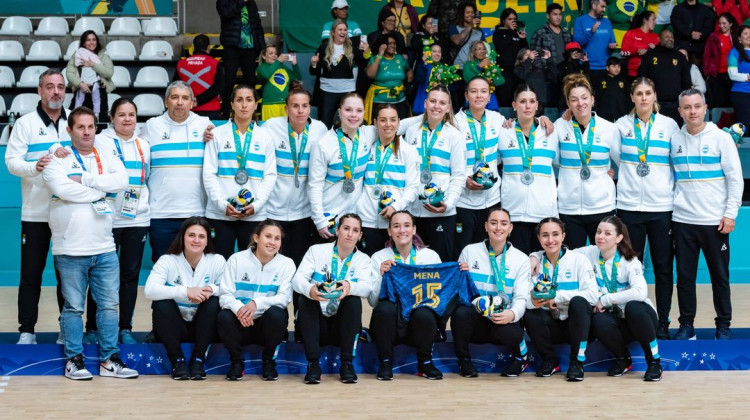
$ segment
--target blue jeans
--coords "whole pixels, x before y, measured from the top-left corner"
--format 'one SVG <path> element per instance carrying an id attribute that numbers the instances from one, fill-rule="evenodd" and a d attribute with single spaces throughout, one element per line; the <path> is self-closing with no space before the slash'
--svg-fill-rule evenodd
<path id="1" fill-rule="evenodd" d="M 106 360 L 113 354 L 119 352 L 118 343 L 119 273 L 119 263 L 116 251 L 92 256 L 74 256 L 58 255 L 54 257 L 55 267 L 59 271 L 62 285 L 62 293 L 65 300 L 61 317 L 61 328 L 65 338 L 65 355 L 70 358 L 83 353 L 83 323 L 82 316 L 84 312 L 87 288 L 90 288 L 94 299 L 97 305 L 96 320 L 98 331 L 100 360 Z"/>

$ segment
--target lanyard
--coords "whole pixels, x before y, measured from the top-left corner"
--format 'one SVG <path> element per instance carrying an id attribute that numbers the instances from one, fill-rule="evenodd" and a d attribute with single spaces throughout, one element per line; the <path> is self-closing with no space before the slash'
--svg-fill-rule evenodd
<path id="1" fill-rule="evenodd" d="M 97 150 L 93 147 L 93 152 L 97 164 L 98 172 L 101 176 L 103 173 L 103 169 L 101 161 Z M 89 172 L 86 168 L 82 158 L 80 154 L 75 147 L 71 148 L 76 159 L 80 164 L 84 171 Z"/>
<path id="2" fill-rule="evenodd" d="M 488 251 L 490 264 L 494 274 L 497 290 L 499 294 L 505 294 L 505 283 L 506 261 L 507 241 L 504 245 L 501 258 L 501 264 L 499 269 L 498 267 L 494 250 L 489 241 L 487 243 L 487 249 Z"/>
<path id="3" fill-rule="evenodd" d="M 412 246 L 410 252 L 408 265 L 417 265 L 416 258 L 416 250 L 414 246 Z M 397 248 L 393 247 L 392 250 L 394 254 L 394 258 L 396 262 L 400 262 L 403 263 L 403 260 Z"/>
<path id="4" fill-rule="evenodd" d="M 427 139 L 429 129 L 427 123 L 425 122 L 422 128 L 422 140 L 421 144 L 422 152 L 422 170 L 429 170 L 430 165 L 431 153 L 434 146 L 442 130 L 443 126 L 443 122 L 440 122 L 434 131 L 430 140 L 429 145 Z"/>
<path id="5" fill-rule="evenodd" d="M 527 144 L 518 120 L 515 121 L 515 130 L 521 156 L 522 164 L 524 169 L 530 169 L 532 165 L 535 137 L 536 124 L 532 123 Z"/>
<path id="6" fill-rule="evenodd" d="M 584 147 L 581 128 L 578 122 L 574 118 L 571 122 L 573 127 L 574 134 L 578 148 L 579 156 L 580 160 L 583 165 L 588 165 L 591 159 L 592 147 L 593 141 L 595 134 L 595 116 L 592 115 L 590 121 L 589 130 L 585 146 Z"/>
<path id="7" fill-rule="evenodd" d="M 375 153 L 375 174 L 374 181 L 375 185 L 381 184 L 384 176 L 385 168 L 393 152 L 393 143 L 391 143 L 385 147 L 385 152 L 383 157 L 381 161 L 381 154 L 382 146 L 379 141 Z"/>
<path id="8" fill-rule="evenodd" d="M 288 124 L 288 128 L 290 145 L 293 163 L 295 174 L 299 174 L 299 168 L 301 160 L 305 150 L 308 139 L 309 127 L 309 123 L 306 123 L 303 131 L 300 136 L 300 148 L 297 152 L 296 145 L 296 139 L 294 133 L 292 129 L 291 124 Z"/>
<path id="9" fill-rule="evenodd" d="M 338 253 L 338 246 L 334 244 L 334 246 L 331 264 L 331 272 L 334 276 L 333 281 L 343 281 L 345 278 L 353 256 L 356 251 L 356 249 L 353 250 L 347 258 L 343 261 L 343 265 L 341 271 L 338 271 L 338 264 L 339 260 Z"/>
<path id="10" fill-rule="evenodd" d="M 636 113 L 634 117 L 634 130 L 637 144 L 638 152 L 638 158 L 640 162 L 646 162 L 647 158 L 648 148 L 650 137 L 650 132 L 654 124 L 655 116 L 652 112 L 649 119 L 649 125 L 646 133 L 646 137 L 642 138 L 641 126 L 641 122 Z"/>
<path id="11" fill-rule="evenodd" d="M 145 159 L 144 154 L 137 138 L 134 139 L 136 147 L 138 151 L 141 162 L 141 173 L 140 184 L 141 186 L 145 184 Z M 117 138 L 113 138 L 116 149 L 117 149 L 118 155 L 124 166 L 125 160 L 124 155 L 121 148 L 119 140 Z"/>
<path id="12" fill-rule="evenodd" d="M 232 121 L 233 134 L 235 147 L 236 158 L 240 169 L 244 169 L 246 165 L 247 161 L 247 157 L 250 147 L 252 140 L 253 129 L 252 122 L 248 127 L 246 133 L 245 132 L 244 144 L 241 143 L 239 130 L 236 125 L 235 121 Z"/>
<path id="13" fill-rule="evenodd" d="M 345 141 L 345 137 L 340 127 L 337 131 L 339 146 L 344 174 L 345 179 L 350 180 L 353 178 L 352 169 L 352 164 L 356 169 L 356 163 L 359 140 L 358 129 L 352 142 L 352 147 L 350 156 L 347 159 Z"/>
<path id="14" fill-rule="evenodd" d="M 556 287 L 560 262 L 561 259 L 564 254 L 564 249 L 561 249 L 559 253 L 557 261 L 554 267 L 552 276 L 550 280 L 553 288 Z M 546 256 L 546 254 L 543 254 L 542 264 L 543 268 L 543 273 L 544 277 L 549 278 L 549 261 Z"/>
<path id="15" fill-rule="evenodd" d="M 617 292 L 617 284 L 618 268 L 620 260 L 620 252 L 616 250 L 612 266 L 611 276 L 608 276 L 606 271 L 605 264 L 605 260 L 600 252 L 599 259 L 599 263 L 600 269 L 604 283 L 609 293 L 613 293 Z"/>
<path id="16" fill-rule="evenodd" d="M 477 162 L 483 162 L 484 152 L 486 140 L 486 112 L 482 115 L 481 122 L 481 128 L 479 137 L 477 134 L 475 124 L 476 121 L 471 114 L 470 110 L 466 110 L 466 116 L 469 127 L 470 132 L 474 146 L 475 158 Z"/>

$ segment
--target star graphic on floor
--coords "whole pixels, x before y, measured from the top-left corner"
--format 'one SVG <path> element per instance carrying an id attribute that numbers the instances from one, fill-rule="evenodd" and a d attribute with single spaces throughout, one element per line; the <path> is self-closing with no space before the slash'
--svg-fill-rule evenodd
<path id="1" fill-rule="evenodd" d="M 704 364 L 704 360 L 702 358 L 700 361 L 700 364 Z"/>
<path id="2" fill-rule="evenodd" d="M 675 361 L 675 366 L 678 367 L 679 367 L 680 363 L 678 360 L 676 363 Z"/>
<path id="3" fill-rule="evenodd" d="M 703 354 L 702 352 L 702 357 L 704 357 L 704 359 L 707 355 L 707 354 L 705 351 Z"/>
<path id="4" fill-rule="evenodd" d="M 711 360 L 715 360 L 716 359 L 716 355 L 713 353 L 712 352 L 709 356 L 709 357 Z"/>
<path id="5" fill-rule="evenodd" d="M 133 353 L 131 352 L 132 353 L 128 353 L 127 358 L 131 360 L 135 360 L 135 357 Z"/>
<path id="6" fill-rule="evenodd" d="M 148 368 L 152 367 L 151 366 L 151 363 L 147 363 L 146 366 Z"/>
<path id="7" fill-rule="evenodd" d="M 682 355 L 681 355 L 683 359 L 687 359 L 688 358 L 688 354 L 685 352 L 683 352 Z"/>

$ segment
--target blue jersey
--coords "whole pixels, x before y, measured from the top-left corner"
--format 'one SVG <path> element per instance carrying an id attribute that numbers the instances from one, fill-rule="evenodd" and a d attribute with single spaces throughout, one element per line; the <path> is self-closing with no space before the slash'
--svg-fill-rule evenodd
<path id="1" fill-rule="evenodd" d="M 441 317 L 449 311 L 449 307 L 455 303 L 455 298 L 459 299 L 461 304 L 470 305 L 473 297 L 480 295 L 473 281 L 469 278 L 468 271 L 461 271 L 457 262 L 413 266 L 398 263 L 385 273 L 382 280 L 380 299 L 387 299 L 401 306 L 401 319 L 408 321 L 412 310 L 422 307 L 429 307 Z"/>

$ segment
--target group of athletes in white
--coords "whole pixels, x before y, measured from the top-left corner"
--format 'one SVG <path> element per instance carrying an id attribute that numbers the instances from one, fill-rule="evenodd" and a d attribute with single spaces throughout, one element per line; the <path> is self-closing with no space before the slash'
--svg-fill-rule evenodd
<path id="1" fill-rule="evenodd" d="M 491 96 L 489 82 L 479 77 L 467 83 L 465 108 L 454 116 L 449 91 L 443 86 L 432 87 L 425 101 L 426 114 L 399 121 L 395 107 L 386 104 L 376 111 L 373 126 L 363 126 L 364 103 L 355 93 L 344 96 L 339 107 L 340 124 L 330 129 L 310 117 L 310 94 L 293 85 L 286 102 L 288 116 L 254 123 L 258 95 L 250 86 L 238 85 L 232 96 L 233 119 L 217 127 L 189 111 L 195 101 L 189 86 L 176 81 L 166 89 L 166 114 L 148 120 L 143 137 L 136 134 L 136 105 L 121 97 L 110 108 L 112 127 L 93 137 L 94 113 L 80 108 L 67 115 L 61 108 L 65 84 L 59 71 L 49 70 L 40 76 L 38 110 L 17 120 L 5 155 L 9 172 L 22 177 L 22 277 L 19 289 L 20 343 L 33 344 L 41 275 L 50 239 L 62 290 L 61 341 L 69 358 L 64 375 L 72 379 L 91 379 L 82 359 L 83 315 L 86 289 L 92 292 L 96 318 L 88 320 L 100 343 L 101 376 L 137 377 L 118 356 L 117 341 L 130 342 L 138 274 L 148 232 L 155 264 L 144 289 L 152 304 L 154 333 L 167 349 L 174 379 L 203 379 L 207 345 L 220 338 L 230 353 L 229 380 L 241 380 L 245 369 L 242 345 L 262 344 L 262 379 L 277 380 L 275 353 L 286 336 L 288 303 L 295 301 L 296 328 L 308 361 L 305 383 L 321 382 L 320 345 L 340 346 L 340 378 L 345 384 L 358 381 L 352 362 L 361 328 L 362 297 L 374 308 L 370 328 L 379 355 L 378 380 L 393 380 L 393 346 L 402 342 L 416 347 L 419 375 L 435 380 L 444 377 L 432 361 L 431 348 L 448 318 L 418 307 L 404 324 L 394 303 L 380 297 L 381 277 L 396 263 L 419 265 L 458 260 L 484 298 L 500 296 L 503 304 L 481 314 L 476 307 L 460 305 L 449 315 L 461 376 L 477 377 L 468 343 L 496 343 L 511 347 L 514 356 L 502 371 L 502 376 L 519 376 L 529 364 L 524 329 L 543 360 L 535 375 L 547 378 L 561 369 L 552 344 L 569 343 L 571 351 L 567 380 L 581 381 L 589 336 L 600 340 L 615 356 L 608 375 L 618 377 L 632 368 L 627 343 L 638 341 L 648 362 L 644 380 L 658 381 L 662 374 L 657 339 L 669 339 L 669 315 L 673 285 L 672 258 L 676 255 L 680 326 L 673 339 L 694 339 L 695 281 L 699 250 L 705 255 L 713 283 L 717 338 L 730 338 L 729 239 L 741 202 L 743 182 L 738 153 L 730 136 L 705 119 L 704 95 L 692 88 L 679 96 L 684 128 L 658 112 L 653 82 L 639 77 L 632 85 L 633 112 L 612 123 L 592 113 L 593 91 L 585 76 L 569 75 L 562 89 L 570 110 L 554 123 L 538 114 L 536 92 L 522 84 L 515 92 L 513 121 L 485 108 Z M 648 237 L 656 279 L 656 308 L 650 303 L 640 257 Z M 98 266 L 119 250 L 119 265 Z M 191 355 L 184 355 L 179 343 L 196 342 Z"/>

